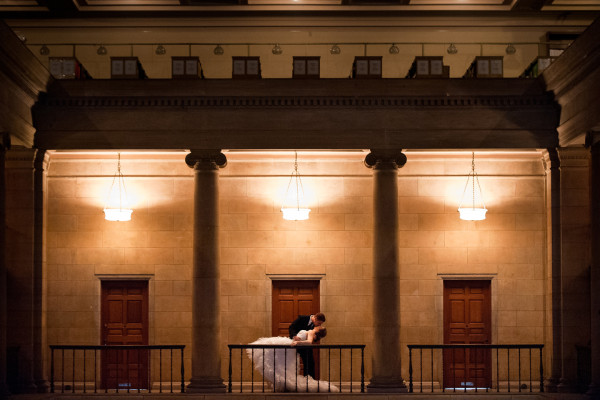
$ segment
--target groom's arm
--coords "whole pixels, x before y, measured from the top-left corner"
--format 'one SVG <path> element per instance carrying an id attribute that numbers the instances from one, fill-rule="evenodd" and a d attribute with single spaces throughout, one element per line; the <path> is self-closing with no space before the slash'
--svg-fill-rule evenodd
<path id="1" fill-rule="evenodd" d="M 291 323 L 288 329 L 289 331 L 289 337 L 293 339 L 302 328 L 301 327 L 301 322 L 302 318 L 300 315 L 298 318 Z"/>

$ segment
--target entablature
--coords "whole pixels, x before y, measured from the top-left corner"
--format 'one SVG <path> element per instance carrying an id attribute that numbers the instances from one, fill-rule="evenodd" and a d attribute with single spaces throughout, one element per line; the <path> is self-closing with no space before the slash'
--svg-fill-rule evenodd
<path id="1" fill-rule="evenodd" d="M 266 79 L 253 81 L 221 80 L 176 81 L 166 80 L 118 81 L 57 81 L 32 110 L 37 131 L 35 146 L 46 149 L 158 149 L 214 149 L 313 149 L 384 148 L 390 146 L 402 148 L 553 148 L 557 143 L 556 127 L 558 123 L 559 109 L 551 96 L 544 91 L 537 80 L 517 79 L 491 79 L 477 80 L 455 79 L 384 79 L 376 80 L 322 79 L 309 82 L 286 79 Z"/>

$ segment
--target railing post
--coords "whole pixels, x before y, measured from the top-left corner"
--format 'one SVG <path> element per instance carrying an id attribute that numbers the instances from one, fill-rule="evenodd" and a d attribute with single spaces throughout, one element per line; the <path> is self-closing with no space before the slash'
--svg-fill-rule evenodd
<path id="1" fill-rule="evenodd" d="M 543 347 L 540 347 L 540 392 L 544 393 L 544 387 L 543 368 Z"/>
<path id="2" fill-rule="evenodd" d="M 51 383 L 50 381 L 51 389 L 51 393 L 54 393 L 55 388 L 54 383 L 54 349 L 51 345 Z"/>
<path id="3" fill-rule="evenodd" d="M 228 392 L 231 393 L 232 393 L 232 350 L 230 346 L 229 348 L 229 359 L 228 378 Z"/>
<path id="4" fill-rule="evenodd" d="M 184 349 L 182 346 L 181 351 L 181 393 L 184 393 L 185 391 L 185 381 L 184 383 L 185 378 L 184 357 Z"/>
<path id="5" fill-rule="evenodd" d="M 364 393 L 364 347 L 362 347 L 361 350 L 361 393 Z"/>
<path id="6" fill-rule="evenodd" d="M 413 393 L 413 375 L 412 356 L 412 349 L 409 345 L 409 393 Z"/>

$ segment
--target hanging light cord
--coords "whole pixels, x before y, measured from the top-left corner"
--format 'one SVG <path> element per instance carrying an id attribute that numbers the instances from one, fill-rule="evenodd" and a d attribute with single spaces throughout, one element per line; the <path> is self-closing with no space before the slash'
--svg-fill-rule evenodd
<path id="1" fill-rule="evenodd" d="M 472 208 L 475 209 L 475 169 L 474 156 L 474 152 L 472 152 L 472 173 L 473 177 L 472 184 Z"/>
<path id="2" fill-rule="evenodd" d="M 290 177 L 290 181 L 288 182 L 288 186 L 286 191 L 286 195 L 288 193 L 293 180 L 295 177 L 296 191 L 296 202 L 297 210 L 300 210 L 300 189 L 304 195 L 303 186 L 298 172 L 297 151 L 295 151 L 294 171 L 292 173 Z M 285 196 L 284 198 L 284 204 L 285 202 Z"/>

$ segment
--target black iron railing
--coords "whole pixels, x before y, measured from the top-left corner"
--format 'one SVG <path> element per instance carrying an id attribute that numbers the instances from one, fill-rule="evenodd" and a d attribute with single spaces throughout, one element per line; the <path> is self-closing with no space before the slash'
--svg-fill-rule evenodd
<path id="1" fill-rule="evenodd" d="M 259 370 L 264 371 L 265 352 L 277 350 L 277 355 L 273 358 L 274 362 L 285 364 L 283 381 L 288 382 L 287 377 L 294 381 L 294 387 L 286 387 L 285 391 L 307 392 L 312 391 L 316 383 L 316 391 L 325 392 L 331 391 L 331 385 L 338 385 L 339 392 L 350 392 L 357 391 L 364 392 L 364 351 L 365 345 L 306 345 L 295 347 L 287 345 L 229 344 L 229 359 L 228 392 L 233 393 L 233 365 L 239 368 L 239 392 L 243 392 L 245 386 L 250 388 L 250 392 L 255 392 L 255 382 L 257 391 L 276 391 L 276 385 L 271 384 L 282 377 L 275 377 L 277 367 L 273 366 L 273 376 L 266 377 L 255 371 L 253 361 L 255 352 L 262 352 L 263 365 L 259 366 Z M 309 383 L 308 379 L 301 379 L 302 383 L 298 383 L 298 357 L 294 357 L 297 350 L 311 350 L 317 348 L 320 361 L 320 379 L 328 381 L 321 387 L 319 381 L 311 383 L 312 389 L 308 388 Z M 288 357 L 293 357 L 296 361 L 296 370 L 287 371 Z M 360 369 L 360 381 L 356 375 L 355 382 L 356 369 Z M 239 358 L 232 351 L 240 349 Z M 354 368 L 353 364 L 361 365 Z"/>
<path id="2" fill-rule="evenodd" d="M 89 393 L 107 392 L 116 393 L 145 392 L 151 394 L 153 390 L 163 393 L 163 387 L 173 394 L 175 385 L 180 385 L 180 393 L 185 392 L 184 379 L 184 345 L 51 345 L 51 392 L 55 393 L 57 381 L 60 385 L 60 393 L 70 392 Z"/>
<path id="3" fill-rule="evenodd" d="M 409 392 L 413 392 L 414 386 L 414 375 L 418 375 L 417 381 L 420 392 L 427 391 L 436 392 L 435 386 L 438 381 L 440 386 L 437 390 L 443 392 L 449 390 L 455 391 L 509 392 L 513 391 L 544 392 L 543 361 L 543 344 L 507 345 L 477 344 L 448 344 L 446 345 L 408 345 L 409 351 L 409 375 L 410 379 Z M 418 351 L 418 363 L 413 368 L 413 350 Z"/>

